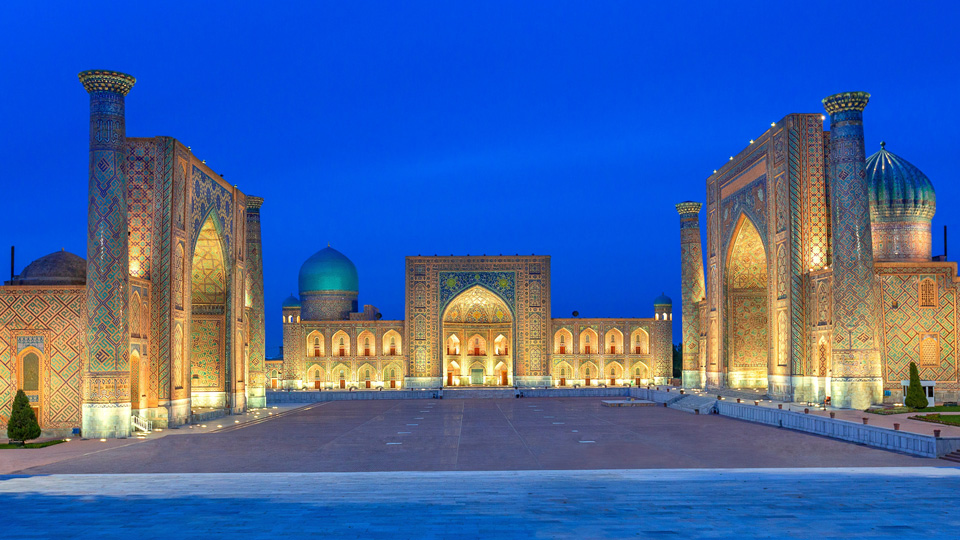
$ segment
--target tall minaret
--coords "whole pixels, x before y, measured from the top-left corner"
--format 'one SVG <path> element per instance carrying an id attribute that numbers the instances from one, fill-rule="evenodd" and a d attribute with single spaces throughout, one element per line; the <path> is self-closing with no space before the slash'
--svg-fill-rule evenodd
<path id="1" fill-rule="evenodd" d="M 681 269 L 682 337 L 683 354 L 682 383 L 684 387 L 701 387 L 707 382 L 701 379 L 700 352 L 700 303 L 705 297 L 705 282 L 698 214 L 703 204 L 697 202 L 687 201 L 675 205 L 680 217 Z"/>
<path id="2" fill-rule="evenodd" d="M 126 202 L 124 99 L 137 80 L 129 75 L 111 71 L 92 70 L 81 72 L 78 77 L 90 96 L 90 123 L 85 340 L 86 354 L 83 367 L 82 412 L 82 433 L 85 438 L 124 437 L 130 435 L 131 409 L 129 357 L 128 308 L 128 232 Z"/>
<path id="3" fill-rule="evenodd" d="M 876 327 L 877 301 L 876 297 L 868 190 L 866 179 L 862 113 L 870 98 L 866 92 L 849 92 L 829 96 L 822 101 L 830 116 L 830 152 L 828 178 L 831 192 L 833 293 L 833 327 L 831 397 L 835 406 L 863 409 L 882 400 L 882 377 Z"/>
<path id="4" fill-rule="evenodd" d="M 265 315 L 262 248 L 260 220 L 260 208 L 263 203 L 263 197 L 247 196 L 246 221 L 247 226 L 246 247 L 247 275 L 251 305 L 248 309 L 249 331 L 249 348 L 247 390 L 247 407 L 252 408 L 261 408 L 266 406 L 265 389 Z"/>

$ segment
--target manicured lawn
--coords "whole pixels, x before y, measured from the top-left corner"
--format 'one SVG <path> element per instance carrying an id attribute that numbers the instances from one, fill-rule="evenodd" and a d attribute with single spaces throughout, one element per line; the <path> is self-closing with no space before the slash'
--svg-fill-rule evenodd
<path id="1" fill-rule="evenodd" d="M 915 412 L 929 413 L 950 412 L 960 412 L 960 406 L 936 406 L 934 407 L 927 407 L 923 409 L 919 409 L 906 407 L 898 407 L 887 409 L 882 409 L 876 408 L 872 409 L 868 409 L 864 412 L 883 415 L 888 415 Z"/>
<path id="2" fill-rule="evenodd" d="M 0 449 L 20 449 L 24 448 L 29 449 L 42 448 L 58 444 L 65 442 L 64 440 L 53 440 L 37 443 L 27 443 L 22 446 L 15 444 L 11 443 L 5 444 L 0 444 Z"/>
<path id="3" fill-rule="evenodd" d="M 951 415 L 931 414 L 929 415 L 921 415 L 909 417 L 912 419 L 920 420 L 928 422 L 960 426 L 960 415 Z"/>

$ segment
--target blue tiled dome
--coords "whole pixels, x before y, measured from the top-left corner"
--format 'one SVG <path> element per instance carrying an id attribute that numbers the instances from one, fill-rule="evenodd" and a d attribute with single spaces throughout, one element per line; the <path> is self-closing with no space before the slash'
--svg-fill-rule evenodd
<path id="1" fill-rule="evenodd" d="M 885 143 L 881 143 L 881 150 L 870 156 L 866 161 L 867 180 L 870 194 L 871 219 L 875 221 L 898 221 L 931 220 L 936 210 L 936 195 L 931 182 L 918 168 L 905 160 L 885 150 Z"/>
<path id="2" fill-rule="evenodd" d="M 302 297 L 305 293 L 314 292 L 343 291 L 358 292 L 358 274 L 355 266 L 347 257 L 338 251 L 328 246 L 313 255 L 305 261 L 300 270 L 299 277 L 299 293 Z"/>
<path id="3" fill-rule="evenodd" d="M 297 308 L 301 307 L 300 301 L 292 293 L 289 297 L 284 300 L 282 304 L 282 308 Z"/>
<path id="4" fill-rule="evenodd" d="M 672 301 L 669 297 L 662 293 L 661 295 L 654 299 L 654 305 L 672 305 Z"/>

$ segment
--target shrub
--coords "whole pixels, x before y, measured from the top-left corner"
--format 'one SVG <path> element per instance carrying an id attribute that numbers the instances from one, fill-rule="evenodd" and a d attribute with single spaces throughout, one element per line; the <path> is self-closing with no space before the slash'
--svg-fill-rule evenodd
<path id="1" fill-rule="evenodd" d="M 911 361 L 910 366 L 910 380 L 905 402 L 905 406 L 917 409 L 922 409 L 926 407 L 928 403 L 921 384 L 917 367 L 915 363 Z"/>
<path id="2" fill-rule="evenodd" d="M 27 440 L 36 439 L 41 435 L 41 430 L 33 410 L 30 406 L 28 398 L 23 390 L 18 390 L 13 404 L 11 413 L 7 427 L 7 435 L 10 440 L 22 443 Z"/>

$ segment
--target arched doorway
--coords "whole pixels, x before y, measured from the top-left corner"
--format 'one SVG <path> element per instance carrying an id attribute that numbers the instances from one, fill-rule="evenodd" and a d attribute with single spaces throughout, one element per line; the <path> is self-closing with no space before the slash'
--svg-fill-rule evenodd
<path id="1" fill-rule="evenodd" d="M 191 382 L 191 406 L 224 408 L 229 406 L 227 382 L 232 378 L 229 374 L 225 338 L 228 334 L 226 310 L 228 299 L 228 282 L 226 259 L 219 229 L 212 213 L 204 222 L 197 236 L 192 263 L 191 306 L 192 313 L 190 378 Z"/>
<path id="2" fill-rule="evenodd" d="M 322 388 L 323 380 L 323 369 L 317 365 L 313 365 L 308 369 L 307 376 L 308 384 L 310 384 L 313 389 L 319 390 Z"/>
<path id="3" fill-rule="evenodd" d="M 741 215 L 729 247 L 725 285 L 727 316 L 727 330 L 729 339 L 725 340 L 727 349 L 725 365 L 726 385 L 732 388 L 766 388 L 769 358 L 768 260 L 765 248 L 759 232 L 751 220 Z"/>
<path id="4" fill-rule="evenodd" d="M 443 379 L 445 386 L 476 385 L 509 386 L 512 382 L 514 373 L 513 352 L 513 316 L 507 304 L 498 296 L 485 287 L 477 285 L 464 291 L 452 299 L 443 312 L 441 321 L 444 344 Z"/>

